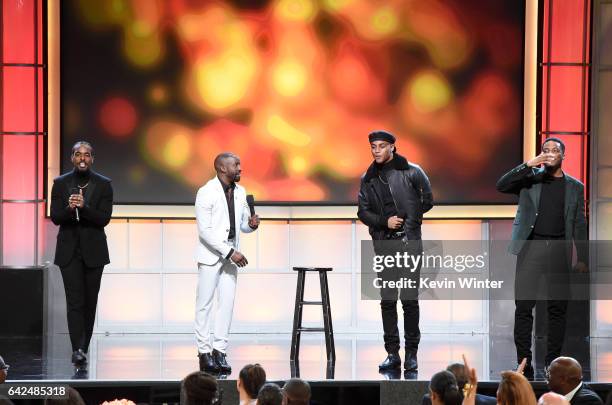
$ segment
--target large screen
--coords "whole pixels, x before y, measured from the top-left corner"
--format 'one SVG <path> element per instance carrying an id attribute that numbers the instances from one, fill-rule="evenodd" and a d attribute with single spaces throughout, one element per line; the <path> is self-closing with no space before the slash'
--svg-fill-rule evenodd
<path id="1" fill-rule="evenodd" d="M 522 160 L 524 1 L 499 0 L 272 0 L 197 1 L 193 0 L 122 0 L 108 1 L 68 0 L 61 4 L 61 171 L 71 170 L 70 151 L 75 140 L 87 140 L 95 146 L 95 170 L 113 179 L 116 203 L 173 204 L 193 203 L 197 189 L 215 175 L 212 162 L 219 152 L 230 151 L 240 156 L 243 170 L 241 184 L 260 201 L 355 204 L 360 178 L 372 161 L 367 133 L 382 128 L 397 135 L 397 151 L 429 174 L 437 204 L 492 204 L 513 202 L 513 198 L 496 192 L 495 183 L 499 176 Z"/>

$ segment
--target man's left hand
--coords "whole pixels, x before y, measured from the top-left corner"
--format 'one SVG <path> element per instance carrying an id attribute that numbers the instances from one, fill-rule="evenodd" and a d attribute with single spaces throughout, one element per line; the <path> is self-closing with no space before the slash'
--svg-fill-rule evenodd
<path id="1" fill-rule="evenodd" d="M 257 229 L 260 224 L 260 220 L 258 215 L 257 214 L 250 217 L 248 223 L 250 228 L 255 229 Z"/>
<path id="2" fill-rule="evenodd" d="M 580 273 L 586 273 L 590 270 L 588 270 L 588 266 L 583 262 L 577 262 L 575 266 L 574 265 L 574 270 Z"/>

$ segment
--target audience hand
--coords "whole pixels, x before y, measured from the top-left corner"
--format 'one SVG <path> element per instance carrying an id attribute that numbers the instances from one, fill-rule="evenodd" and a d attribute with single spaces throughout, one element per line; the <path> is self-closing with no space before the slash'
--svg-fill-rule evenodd
<path id="1" fill-rule="evenodd" d="M 470 368 L 465 355 L 462 355 L 467 376 L 467 382 L 464 388 L 464 399 L 461 405 L 475 405 L 475 401 L 477 388 L 477 376 L 475 368 Z"/>
<path id="2" fill-rule="evenodd" d="M 523 359 L 519 365 L 516 370 L 517 373 L 524 374 L 524 369 L 526 365 L 527 362 L 527 358 L 523 358 Z"/>
<path id="3" fill-rule="evenodd" d="M 588 266 L 583 262 L 577 262 L 575 266 L 574 265 L 574 270 L 580 273 L 586 273 L 590 270 L 588 270 Z"/>

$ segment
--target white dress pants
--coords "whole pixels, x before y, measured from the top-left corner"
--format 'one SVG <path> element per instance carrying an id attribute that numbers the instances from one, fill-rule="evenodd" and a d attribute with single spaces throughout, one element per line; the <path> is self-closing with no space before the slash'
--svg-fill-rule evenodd
<path id="1" fill-rule="evenodd" d="M 214 349 L 226 354 L 233 311 L 237 277 L 237 267 L 233 262 L 223 259 L 213 265 L 198 264 L 199 273 L 196 300 L 195 332 L 199 353 L 210 353 Z M 217 308 L 213 318 L 214 326 L 213 336 L 211 340 L 210 325 L 215 291 L 217 291 Z"/>

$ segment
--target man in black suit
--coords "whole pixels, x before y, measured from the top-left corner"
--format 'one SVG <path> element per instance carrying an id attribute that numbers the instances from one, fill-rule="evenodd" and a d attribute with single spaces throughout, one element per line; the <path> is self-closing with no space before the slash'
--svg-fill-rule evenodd
<path id="1" fill-rule="evenodd" d="M 497 187 L 499 192 L 519 194 L 518 208 L 512 230 L 512 240 L 509 247 L 510 253 L 518 255 L 515 284 L 515 314 L 514 337 L 517 353 L 517 362 L 527 357 L 527 364 L 524 371 L 526 377 L 533 379 L 532 350 L 533 309 L 536 303 L 539 278 L 544 277 L 545 283 L 539 285 L 547 290 L 548 334 L 546 364 L 560 356 L 565 334 L 567 302 L 573 247 L 572 242 L 577 246 L 578 259 L 575 269 L 579 274 L 588 272 L 587 226 L 585 217 L 584 184 L 563 172 L 562 167 L 566 145 L 558 138 L 549 138 L 543 143 L 541 154 L 506 173 L 498 180 Z"/>
<path id="2" fill-rule="evenodd" d="M 549 388 L 554 392 L 563 396 L 569 401 L 571 405 L 603 405 L 601 398 L 585 384 L 582 381 L 582 372 L 581 365 L 574 359 L 570 357 L 560 357 L 553 360 L 546 372 L 546 376 Z"/>
<path id="3" fill-rule="evenodd" d="M 465 365 L 460 363 L 455 363 L 449 365 L 446 370 L 450 372 L 455 376 L 457 383 L 458 388 L 461 392 L 463 390 L 468 380 L 468 377 L 465 369 Z M 476 394 L 475 403 L 477 405 L 497 405 L 497 398 L 480 394 Z M 424 394 L 421 405 L 431 405 L 432 403 L 431 399 L 429 394 Z"/>
<path id="4" fill-rule="evenodd" d="M 104 227 L 108 224 L 111 218 L 113 203 L 113 194 L 111 180 L 91 170 L 94 159 L 94 148 L 87 142 L 79 141 L 72 148 L 71 160 L 74 166 L 73 170 L 54 179 L 51 195 L 51 218 L 53 223 L 60 226 L 57 241 L 54 263 L 60 267 L 66 295 L 68 327 L 73 351 L 72 362 L 77 366 L 83 366 L 87 361 L 87 353 L 94 325 L 98 294 L 104 265 L 110 262 Z"/>

